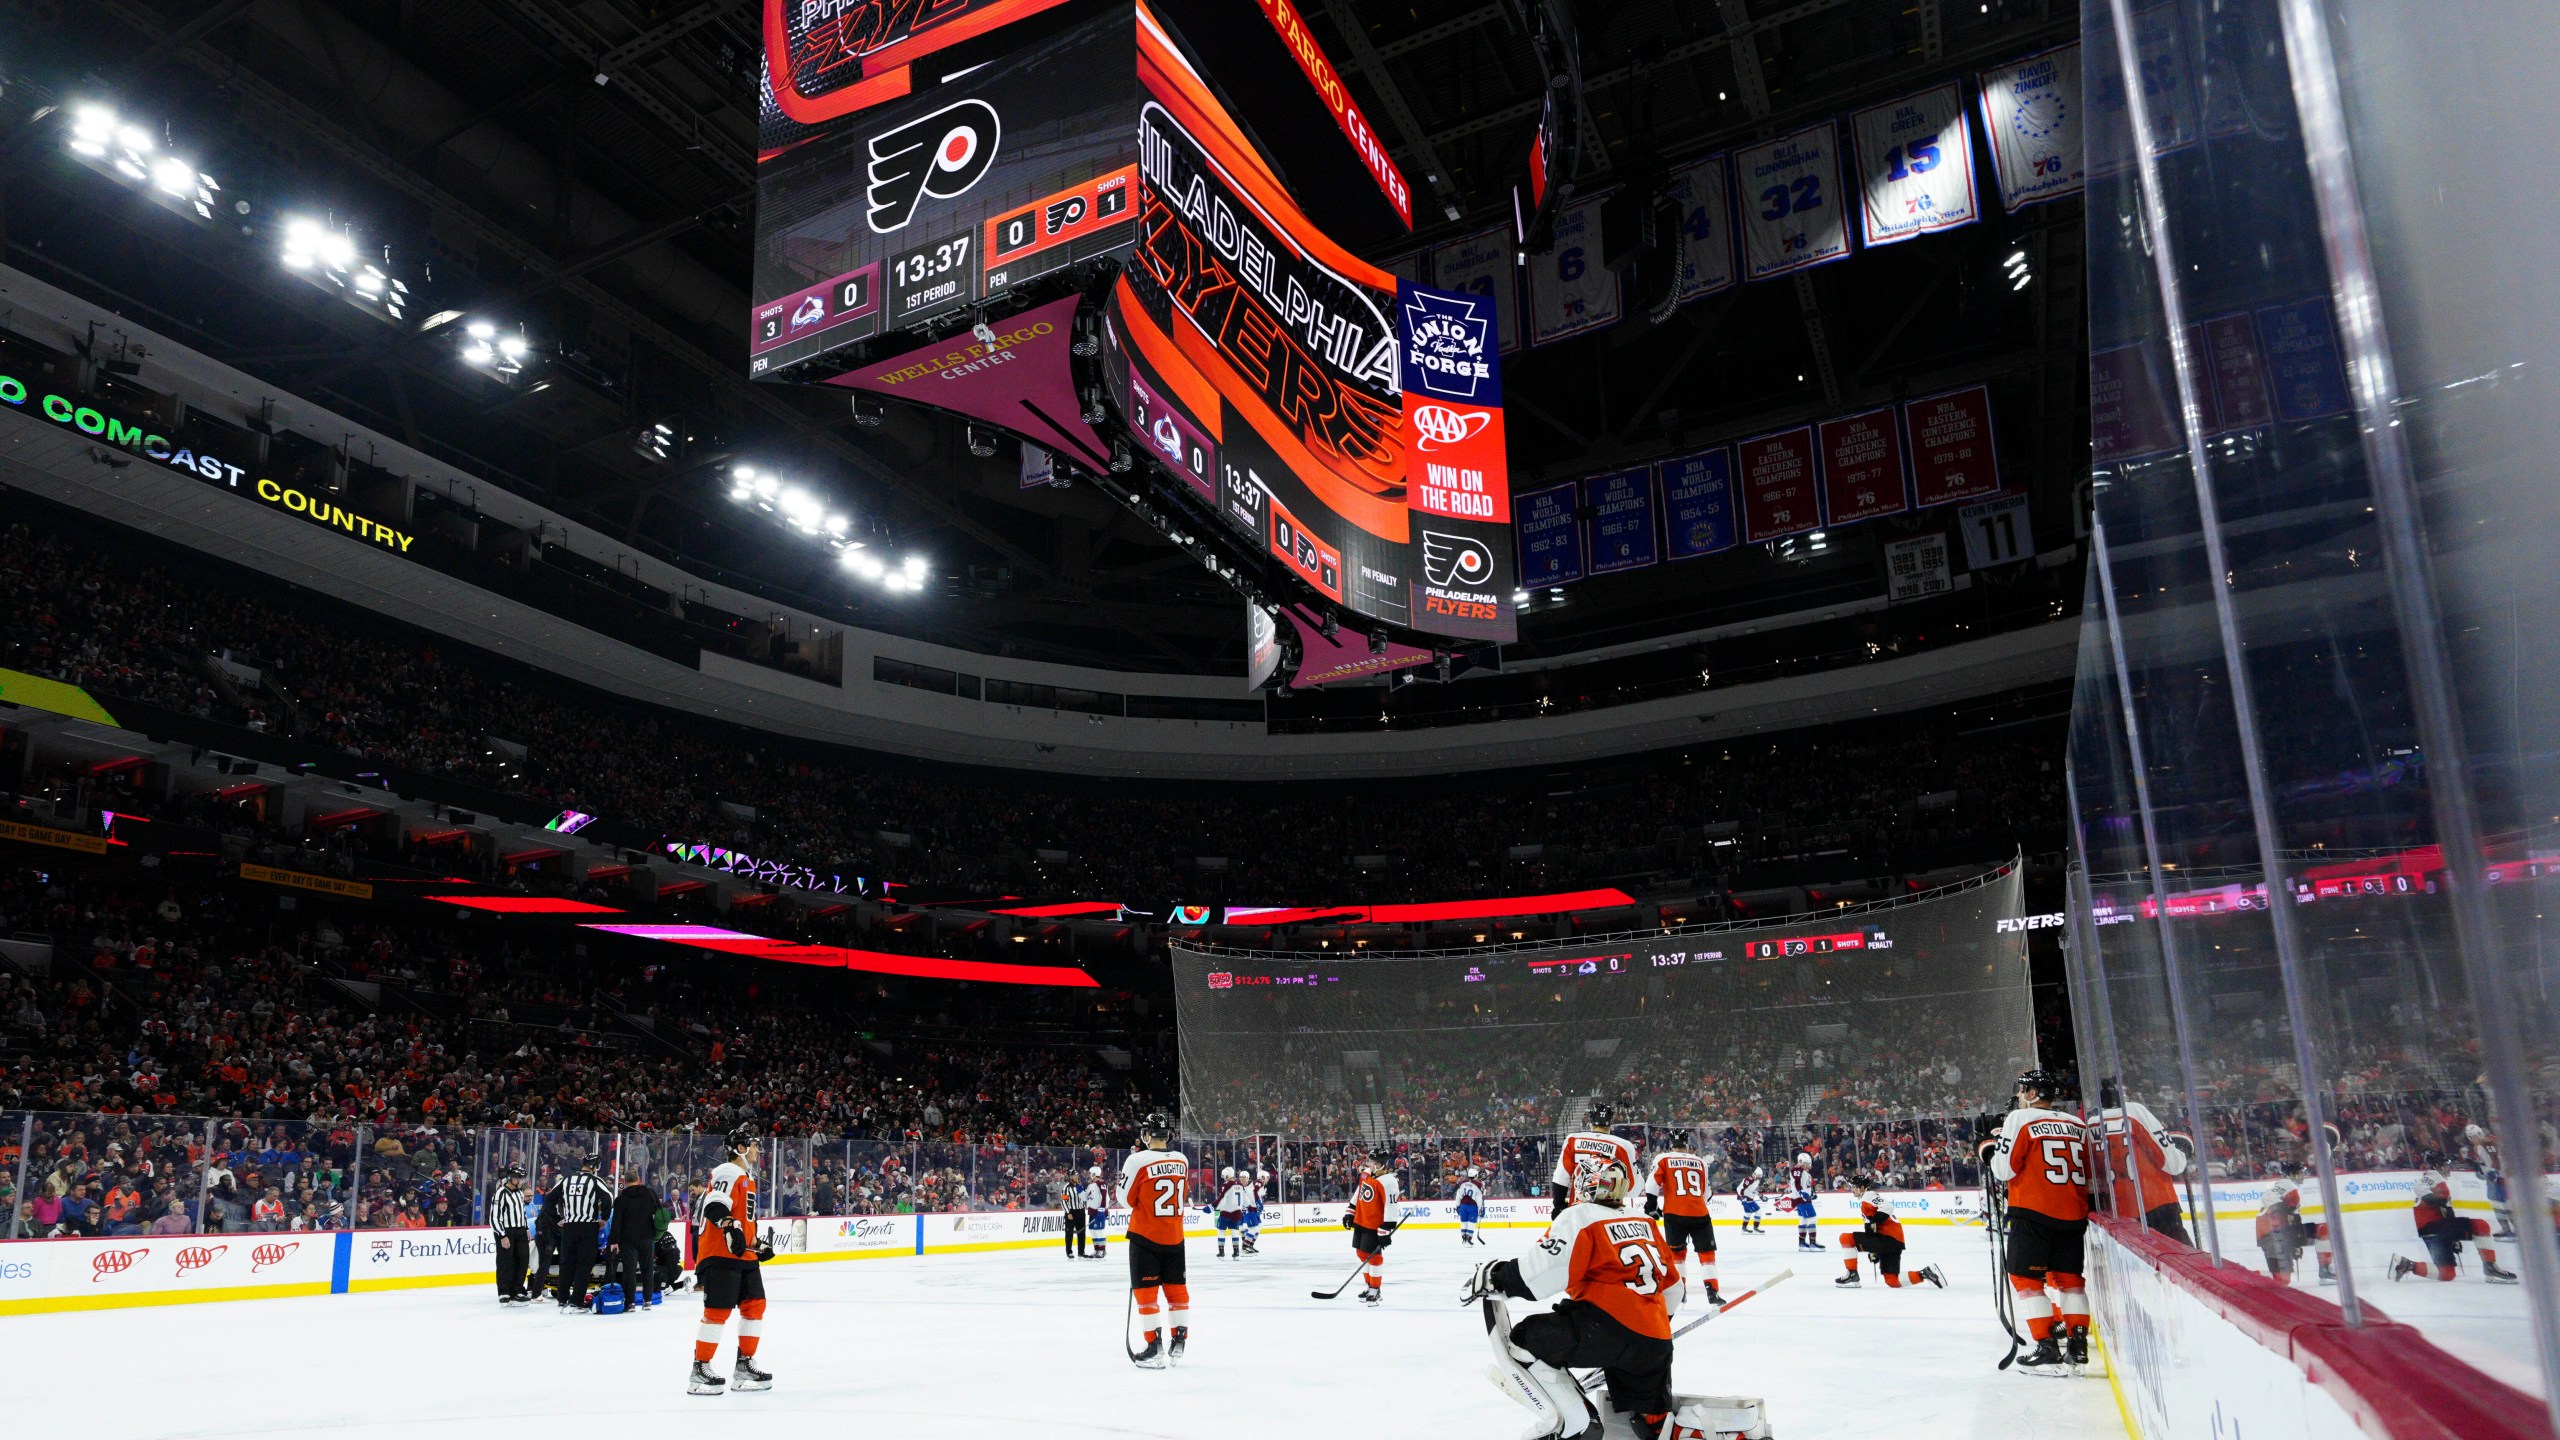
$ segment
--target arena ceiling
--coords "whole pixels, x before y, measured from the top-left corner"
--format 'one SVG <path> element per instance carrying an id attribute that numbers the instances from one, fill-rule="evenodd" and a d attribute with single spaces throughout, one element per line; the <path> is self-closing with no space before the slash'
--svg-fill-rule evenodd
<path id="1" fill-rule="evenodd" d="M 1237 598 L 1123 510 L 1085 489 L 1021 491 L 1011 457 L 973 458 L 957 425 L 910 413 L 858 429 L 838 397 L 748 382 L 744 349 L 753 201 L 758 4 L 735 0 L 18 0 L 0 157 L 8 261 L 660 555 L 826 614 L 978 650 L 1141 669 L 1233 672 L 1241 649 Z M 1988 196 L 1986 224 L 1690 304 L 1659 327 L 1638 320 L 1514 357 L 1508 378 L 1515 488 L 1958 383 L 1993 377 L 2028 402 L 2002 408 L 2003 448 L 2050 485 L 2076 486 L 2087 465 L 2078 202 L 2005 215 Z M 1589 153 L 1582 184 L 1778 132 L 2073 37 L 2077 6 L 2058 0 L 1615 0 L 1581 6 Z M 1508 222 L 1543 84 L 1510 0 L 1300 0 L 1318 36 L 1417 188 L 1417 232 L 1355 237 L 1382 263 L 1425 243 Z M 233 196 L 331 218 L 433 273 L 426 304 L 510 315 L 558 359 L 554 384 L 496 391 L 437 344 L 314 293 L 278 268 L 273 240 L 186 225 L 82 174 L 30 122 L 44 106 L 102 97 L 194 148 Z M 1527 617 L 1520 653 L 1551 654 L 1671 633 L 1755 609 L 1784 613 L 1847 583 L 1847 575 L 1748 553 L 1584 587 L 1573 606 Z M 936 566 L 938 585 L 911 599 L 862 592 L 828 563 L 728 505 L 713 472 L 741 457 L 800 475 Z M 638 453 L 634 437 L 663 420 L 693 438 L 663 463 Z M 2016 290 L 2001 262 L 2030 253 L 2039 284 Z"/>

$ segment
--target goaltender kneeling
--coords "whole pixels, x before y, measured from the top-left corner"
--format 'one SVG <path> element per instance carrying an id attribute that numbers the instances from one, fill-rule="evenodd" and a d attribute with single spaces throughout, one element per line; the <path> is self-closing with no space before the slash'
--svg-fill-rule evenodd
<path id="1" fill-rule="evenodd" d="M 1634 1181 L 1629 1167 L 1614 1158 L 1591 1165 L 1577 1175 L 1571 1205 L 1556 1216 L 1534 1249 L 1521 1259 L 1489 1262 L 1475 1270 L 1461 1299 L 1483 1302 L 1497 1361 L 1495 1379 L 1516 1399 L 1536 1413 L 1548 1437 L 1599 1437 L 1602 1419 L 1566 1369 L 1597 1366 L 1603 1371 L 1612 1408 L 1628 1416 L 1639 1436 L 1663 1435 L 1665 1418 L 1679 1405 L 1684 1424 L 1672 1434 L 1741 1433 L 1759 1428 L 1749 1420 L 1704 1433 L 1687 1427 L 1687 1406 L 1675 1400 L 1671 1387 L 1673 1348 L 1669 1321 L 1686 1296 L 1686 1285 L 1652 1218 L 1623 1208 Z M 1540 1301 L 1561 1295 L 1555 1307 L 1511 1325 L 1501 1297 Z"/>

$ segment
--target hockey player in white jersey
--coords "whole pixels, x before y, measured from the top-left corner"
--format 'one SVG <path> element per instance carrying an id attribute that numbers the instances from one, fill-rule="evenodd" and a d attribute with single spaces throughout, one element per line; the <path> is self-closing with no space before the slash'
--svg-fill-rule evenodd
<path id="1" fill-rule="evenodd" d="M 1269 1191 L 1271 1177 L 1267 1171 L 1255 1170 L 1246 1182 L 1248 1195 L 1242 1238 L 1245 1254 L 1258 1254 L 1258 1245 L 1263 1216 L 1263 1206 Z"/>
<path id="2" fill-rule="evenodd" d="M 1083 1215 L 1076 1237 L 1086 1242 L 1076 1253 L 1082 1258 L 1105 1258 L 1108 1211 L 1108 1193 L 1104 1185 L 1102 1167 L 1097 1164 L 1088 1167 L 1086 1180 L 1072 1199 Z"/>
<path id="3" fill-rule="evenodd" d="M 1765 1178 L 1765 1167 L 1755 1166 L 1749 1176 L 1736 1185 L 1736 1196 L 1743 1214 L 1742 1234 L 1765 1234 L 1763 1217 L 1765 1204 L 1762 1191 Z"/>
<path id="4" fill-rule="evenodd" d="M 1770 1435 L 1756 1397 L 1676 1397 L 1671 1390 L 1672 1319 L 1686 1298 L 1686 1284 L 1652 1219 L 1627 1207 L 1634 1174 L 1612 1159 L 1585 1166 L 1572 1190 L 1573 1203 L 1555 1217 L 1537 1245 L 1520 1259 L 1486 1262 L 1470 1278 L 1460 1298 L 1482 1305 L 1495 1358 L 1489 1377 L 1536 1417 L 1524 1440 L 1656 1440 L 1763 1440 Z M 1567 1371 L 1574 1367 L 1600 1367 L 1612 1413 L 1604 1418 Z M 1511 1324 L 1506 1299 L 1558 1300 L 1554 1308 Z"/>
<path id="5" fill-rule="evenodd" d="M 1453 1198 L 1463 1246 L 1484 1244 L 1478 1235 L 1478 1225 L 1483 1211 L 1484 1193 L 1478 1167 L 1469 1167 L 1454 1192 Z"/>
<path id="6" fill-rule="evenodd" d="M 1222 1258 L 1241 1258 L 1244 1252 L 1244 1215 L 1249 1199 L 1249 1186 L 1240 1179 L 1235 1167 L 1224 1167 L 1220 1176 L 1221 1187 L 1215 1205 L 1217 1255 Z"/>
<path id="7" fill-rule="evenodd" d="M 1585 1165 L 1611 1159 L 1623 1164 L 1629 1176 L 1640 1174 L 1636 1144 L 1608 1131 L 1614 1115 L 1613 1105 L 1596 1100 L 1588 1106 L 1587 1117 L 1591 1128 L 1568 1135 L 1559 1148 L 1557 1163 L 1551 1176 L 1551 1214 L 1559 1214 L 1568 1207 L 1575 1177 Z"/>

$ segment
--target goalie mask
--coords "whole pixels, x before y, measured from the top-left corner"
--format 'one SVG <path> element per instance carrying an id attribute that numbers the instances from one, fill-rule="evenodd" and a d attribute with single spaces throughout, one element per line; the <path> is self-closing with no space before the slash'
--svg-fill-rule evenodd
<path id="1" fill-rule="evenodd" d="M 1614 1206 L 1621 1204 L 1632 1189 L 1632 1177 L 1623 1163 L 1615 1160 L 1601 1160 L 1586 1163 L 1577 1170 L 1574 1191 L 1576 1202 L 1595 1202 Z"/>

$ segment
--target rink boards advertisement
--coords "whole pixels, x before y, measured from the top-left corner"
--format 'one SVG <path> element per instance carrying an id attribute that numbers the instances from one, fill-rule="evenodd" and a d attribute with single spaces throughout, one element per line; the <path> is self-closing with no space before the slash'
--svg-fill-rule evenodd
<path id="1" fill-rule="evenodd" d="M 0 1243 L 0 1315 L 243 1299 L 315 1296 L 474 1283 L 494 1285 L 496 1247 L 491 1231 L 473 1229 L 334 1232 L 288 1232 L 39 1240 Z"/>

